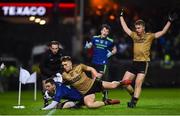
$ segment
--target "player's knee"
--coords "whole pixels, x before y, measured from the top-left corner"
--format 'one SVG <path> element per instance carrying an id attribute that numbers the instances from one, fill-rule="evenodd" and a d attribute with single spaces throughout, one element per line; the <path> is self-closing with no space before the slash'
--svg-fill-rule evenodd
<path id="1" fill-rule="evenodd" d="M 71 101 L 64 103 L 65 104 L 61 107 L 64 109 L 71 108 L 75 107 L 76 104 L 74 102 Z"/>
<path id="2" fill-rule="evenodd" d="M 113 89 L 118 87 L 118 84 L 113 83 L 111 86 L 112 88 Z"/>

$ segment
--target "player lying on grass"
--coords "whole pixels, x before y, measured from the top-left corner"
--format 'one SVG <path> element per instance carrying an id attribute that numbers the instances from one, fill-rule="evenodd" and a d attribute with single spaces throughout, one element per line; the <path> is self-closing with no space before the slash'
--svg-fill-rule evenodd
<path id="1" fill-rule="evenodd" d="M 68 87 L 64 84 L 60 82 L 56 82 L 52 79 L 50 78 L 45 81 L 45 86 L 46 90 L 45 94 L 48 99 L 53 99 L 53 101 L 47 106 L 41 109 L 44 110 L 48 110 L 56 108 L 62 108 L 60 109 L 69 108 L 80 108 L 81 105 L 83 105 L 83 95 L 78 91 L 74 88 L 72 87 Z M 115 101 L 111 100 L 113 101 L 105 101 L 108 103 L 105 103 L 109 105 L 111 104 L 115 104 L 119 103 L 119 101 Z M 67 101 L 61 103 L 61 99 L 66 99 Z"/>
<path id="2" fill-rule="evenodd" d="M 98 73 L 95 69 L 89 66 L 87 66 L 83 64 L 76 65 L 76 66 L 72 64 L 72 61 L 70 56 L 62 56 L 61 59 L 62 66 L 64 70 L 62 74 L 63 80 L 69 82 L 69 84 L 76 88 L 80 93 L 84 95 L 84 104 L 89 108 L 98 108 L 102 106 L 112 104 L 116 104 L 120 102 L 119 100 L 113 100 L 107 99 L 104 101 L 96 101 L 95 98 L 95 93 L 97 92 L 101 92 L 105 89 L 112 89 L 116 88 L 121 85 L 126 85 L 131 84 L 131 81 L 127 80 L 121 81 L 115 81 L 111 82 L 103 81 L 99 81 L 94 78 L 99 77 L 101 77 L 102 74 Z M 85 71 L 87 71 L 91 72 L 93 78 L 89 78 L 85 73 Z"/>
<path id="3" fill-rule="evenodd" d="M 79 107 L 81 102 L 83 103 L 83 95 L 78 91 L 74 88 L 72 87 L 68 87 L 64 84 L 60 82 L 55 82 L 53 79 L 49 78 L 51 79 L 47 79 L 45 82 L 46 93 L 46 97 L 50 99 L 52 98 L 54 100 L 49 105 L 41 109 L 44 110 L 49 110 L 55 108 L 75 108 Z M 69 101 L 64 101 L 66 102 L 61 103 L 61 99 L 66 99 Z"/>

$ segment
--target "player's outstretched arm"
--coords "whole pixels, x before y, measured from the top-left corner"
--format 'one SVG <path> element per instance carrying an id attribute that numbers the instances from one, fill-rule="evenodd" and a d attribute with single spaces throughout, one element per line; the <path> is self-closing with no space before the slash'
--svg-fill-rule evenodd
<path id="1" fill-rule="evenodd" d="M 178 16 L 176 12 L 172 12 L 174 13 L 169 13 L 168 17 L 168 21 L 164 27 L 163 30 L 155 33 L 155 38 L 158 38 L 164 35 L 168 30 L 172 22 L 174 22 L 177 18 L 178 20 Z"/>
<path id="2" fill-rule="evenodd" d="M 42 110 L 49 110 L 55 108 L 58 103 L 57 101 L 52 101 L 51 104 L 50 104 L 47 106 L 41 109 Z"/>
<path id="3" fill-rule="evenodd" d="M 164 35 L 168 30 L 171 24 L 171 23 L 172 22 L 168 21 L 162 30 L 155 33 L 155 38 L 158 38 Z"/>
<path id="4" fill-rule="evenodd" d="M 95 78 L 97 77 L 100 78 L 102 77 L 102 74 L 97 72 L 93 67 L 87 66 L 87 71 L 90 71 L 94 79 Z"/>
<path id="5" fill-rule="evenodd" d="M 123 17 L 124 11 L 122 8 L 120 15 L 120 22 L 124 31 L 130 36 L 132 32 L 127 25 Z"/>

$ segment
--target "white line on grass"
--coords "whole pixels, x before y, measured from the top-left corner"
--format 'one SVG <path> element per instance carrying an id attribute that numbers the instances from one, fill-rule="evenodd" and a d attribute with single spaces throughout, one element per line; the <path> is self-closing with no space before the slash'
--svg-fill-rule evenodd
<path id="1" fill-rule="evenodd" d="M 54 109 L 50 111 L 46 116 L 50 116 L 56 112 L 56 109 Z"/>

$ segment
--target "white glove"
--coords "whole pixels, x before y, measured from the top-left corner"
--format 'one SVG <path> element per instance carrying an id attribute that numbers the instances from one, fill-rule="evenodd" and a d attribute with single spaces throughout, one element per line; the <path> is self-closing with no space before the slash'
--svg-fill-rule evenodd
<path id="1" fill-rule="evenodd" d="M 49 100 L 53 98 L 48 94 L 48 91 L 45 91 L 45 98 Z"/>
<path id="2" fill-rule="evenodd" d="M 108 58 L 112 56 L 113 55 L 111 51 L 108 50 L 107 56 Z"/>
<path id="3" fill-rule="evenodd" d="M 86 41 L 85 48 L 91 48 L 92 44 L 91 42 Z"/>
<path id="4" fill-rule="evenodd" d="M 63 82 L 62 75 L 60 73 L 56 73 L 56 76 L 52 79 L 56 82 L 61 82 L 62 83 Z"/>

